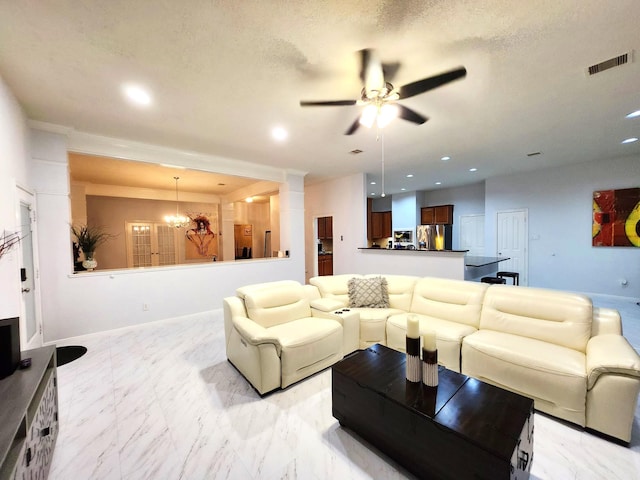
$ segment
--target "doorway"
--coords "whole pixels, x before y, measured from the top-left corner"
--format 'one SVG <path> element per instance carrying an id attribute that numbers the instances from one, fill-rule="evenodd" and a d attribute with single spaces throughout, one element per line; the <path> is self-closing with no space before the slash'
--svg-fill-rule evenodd
<path id="1" fill-rule="evenodd" d="M 520 285 L 528 285 L 528 210 L 524 209 L 517 210 L 497 211 L 497 240 L 496 244 L 497 248 L 496 252 L 498 257 L 507 257 L 510 259 L 499 263 L 498 270 L 503 271 L 518 272 Z"/>
<path id="2" fill-rule="evenodd" d="M 253 258 L 253 228 L 252 224 L 234 224 L 234 241 L 235 259 L 237 260 Z"/>
<path id="3" fill-rule="evenodd" d="M 20 327 L 21 350 L 28 350 L 42 346 L 43 341 L 40 311 L 39 281 L 38 274 L 37 251 L 35 215 L 35 199 L 34 194 L 17 185 L 18 211 L 18 217 L 20 221 L 20 235 L 19 250 L 20 268 L 19 273 L 21 281 L 21 304 Z"/>

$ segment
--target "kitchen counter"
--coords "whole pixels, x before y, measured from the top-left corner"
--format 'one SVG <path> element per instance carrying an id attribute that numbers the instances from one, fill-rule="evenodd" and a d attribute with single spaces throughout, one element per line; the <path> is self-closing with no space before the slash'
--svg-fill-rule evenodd
<path id="1" fill-rule="evenodd" d="M 508 257 L 496 257 L 474 256 L 465 256 L 465 266 L 472 267 L 481 267 L 496 264 L 500 262 L 505 261 L 511 259 Z"/>
<path id="2" fill-rule="evenodd" d="M 359 257 L 355 262 L 359 267 L 359 273 L 368 274 L 382 274 L 413 275 L 421 277 L 428 276 L 463 280 L 465 273 L 465 258 L 466 250 L 441 250 L 441 251 L 421 249 L 412 250 L 363 247 L 357 250 Z"/>
<path id="3" fill-rule="evenodd" d="M 465 274 L 464 276 L 465 280 L 477 280 L 485 276 L 493 276 L 498 272 L 498 263 L 511 259 L 508 257 L 496 257 L 474 256 L 465 256 Z"/>
<path id="4" fill-rule="evenodd" d="M 357 250 L 369 250 L 389 252 L 427 252 L 440 254 L 443 253 L 465 253 L 469 250 L 438 250 L 418 249 L 396 248 L 390 249 L 386 248 L 366 247 L 361 247 Z"/>

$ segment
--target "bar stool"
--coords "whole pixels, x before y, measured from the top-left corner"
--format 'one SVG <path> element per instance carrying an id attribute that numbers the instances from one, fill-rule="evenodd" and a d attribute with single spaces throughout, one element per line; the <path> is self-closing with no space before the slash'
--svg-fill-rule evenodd
<path id="1" fill-rule="evenodd" d="M 482 277 L 481 280 L 482 283 L 497 284 L 506 284 L 506 279 L 499 277 Z"/>
<path id="2" fill-rule="evenodd" d="M 502 277 L 507 277 L 512 279 L 513 283 L 513 285 L 519 285 L 519 273 L 516 272 L 500 271 L 497 273 L 497 277 L 504 278 Z"/>

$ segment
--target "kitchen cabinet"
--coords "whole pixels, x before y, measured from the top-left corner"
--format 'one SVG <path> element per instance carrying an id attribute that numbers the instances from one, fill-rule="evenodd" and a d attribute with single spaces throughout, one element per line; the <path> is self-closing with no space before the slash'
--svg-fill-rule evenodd
<path id="1" fill-rule="evenodd" d="M 320 276 L 333 275 L 333 258 L 332 254 L 324 254 L 318 256 L 318 275 Z"/>
<path id="2" fill-rule="evenodd" d="M 384 212 L 372 212 L 371 217 L 372 222 L 371 231 L 371 239 L 377 239 L 391 237 L 392 235 L 392 211 L 386 211 Z"/>
<path id="3" fill-rule="evenodd" d="M 421 225 L 429 225 L 438 224 L 449 225 L 453 224 L 453 205 L 441 205 L 439 206 L 421 207 Z"/>
<path id="4" fill-rule="evenodd" d="M 318 223 L 318 239 L 332 239 L 332 217 L 330 216 L 328 217 L 320 217 L 317 219 Z"/>

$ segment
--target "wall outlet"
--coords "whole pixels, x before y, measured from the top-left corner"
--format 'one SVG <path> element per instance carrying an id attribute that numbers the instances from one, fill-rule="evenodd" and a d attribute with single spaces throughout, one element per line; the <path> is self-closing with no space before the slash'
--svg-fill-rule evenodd
<path id="1" fill-rule="evenodd" d="M 142 308 L 144 312 L 145 311 L 148 311 L 149 309 L 149 305 L 146 303 L 144 303 Z"/>

